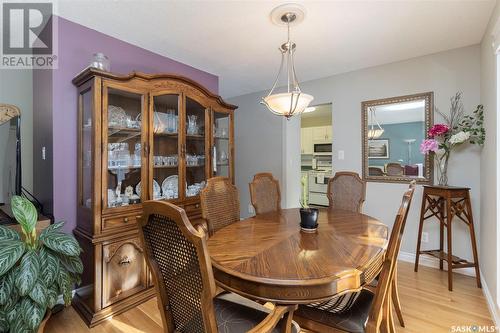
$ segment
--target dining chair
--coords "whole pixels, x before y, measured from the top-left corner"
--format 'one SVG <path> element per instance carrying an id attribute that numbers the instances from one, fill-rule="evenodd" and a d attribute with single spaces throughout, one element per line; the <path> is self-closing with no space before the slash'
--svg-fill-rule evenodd
<path id="1" fill-rule="evenodd" d="M 302 328 L 313 331 L 328 333 L 342 331 L 359 333 L 364 332 L 368 333 L 391 332 L 395 332 L 394 320 L 392 313 L 392 300 L 391 293 L 394 285 L 393 283 L 396 272 L 397 259 L 409 209 L 412 199 L 416 183 L 412 182 L 409 189 L 404 193 L 402 201 L 397 213 L 393 227 L 391 232 L 385 257 L 379 277 L 378 283 L 374 293 L 366 289 L 362 289 L 360 294 L 349 309 L 341 313 L 333 313 L 315 308 L 301 305 L 295 313 L 294 318 Z"/>
<path id="2" fill-rule="evenodd" d="M 275 179 L 271 173 L 257 173 L 249 185 L 251 199 L 251 203 L 253 206 L 257 215 L 260 214 L 277 211 L 281 210 L 281 196 L 279 182 Z"/>
<path id="3" fill-rule="evenodd" d="M 336 172 L 334 177 L 329 179 L 328 183 L 327 194 L 329 202 L 329 209 L 341 209 L 360 213 L 362 210 L 362 206 L 365 200 L 366 192 L 366 182 L 361 179 L 358 174 L 354 172 L 343 171 L 341 172 Z"/>
<path id="4" fill-rule="evenodd" d="M 385 173 L 381 168 L 377 167 L 368 166 L 368 172 L 369 176 L 384 176 L 385 174 Z"/>
<path id="5" fill-rule="evenodd" d="M 164 332 L 208 333 L 249 332 L 256 333 L 273 332 L 298 333 L 299 328 L 292 321 L 292 316 L 296 306 L 277 306 L 271 311 L 256 303 L 242 297 L 236 298 L 234 294 L 228 294 L 218 297 L 209 254 L 207 248 L 207 232 L 204 223 L 193 227 L 183 209 L 168 202 L 148 201 L 143 204 L 144 212 L 140 222 L 139 234 L 144 245 L 147 264 L 151 270 L 157 294 L 157 300 L 162 320 Z"/>
<path id="6" fill-rule="evenodd" d="M 386 174 L 389 176 L 403 176 L 404 174 L 405 169 L 404 168 L 401 164 L 397 163 L 387 163 L 386 166 Z"/>
<path id="7" fill-rule="evenodd" d="M 200 196 L 201 200 L 202 215 L 203 219 L 207 222 L 209 235 L 213 235 L 217 230 L 240 220 L 240 205 L 238 191 L 236 187 L 232 183 L 228 177 L 214 177 L 207 180 L 207 185 L 201 192 Z"/>

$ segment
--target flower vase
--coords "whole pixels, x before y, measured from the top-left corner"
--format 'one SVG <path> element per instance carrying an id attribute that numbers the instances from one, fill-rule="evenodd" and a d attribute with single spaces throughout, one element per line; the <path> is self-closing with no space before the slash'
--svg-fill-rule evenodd
<path id="1" fill-rule="evenodd" d="M 450 152 L 445 152 L 442 156 L 438 156 L 437 159 L 438 182 L 439 187 L 440 186 L 448 186 L 448 177 L 447 175 L 448 163 Z"/>

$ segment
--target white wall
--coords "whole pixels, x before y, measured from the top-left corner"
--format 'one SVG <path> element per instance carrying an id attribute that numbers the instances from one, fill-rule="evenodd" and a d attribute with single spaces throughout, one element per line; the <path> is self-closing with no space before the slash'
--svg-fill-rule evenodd
<path id="1" fill-rule="evenodd" d="M 333 103 L 333 146 L 335 151 L 344 150 L 345 160 L 338 160 L 335 152 L 333 162 L 335 171 L 350 170 L 361 172 L 361 101 L 431 91 L 435 93 L 435 105 L 445 112 L 449 107 L 449 98 L 458 91 L 463 91 L 465 108 L 470 113 L 480 101 L 480 49 L 477 45 L 381 66 L 356 71 L 302 83 L 301 89 L 315 97 L 313 104 Z M 283 133 L 280 120 L 257 103 L 265 91 L 233 98 L 229 102 L 240 106 L 236 113 L 236 183 L 240 190 L 243 216 L 247 216 L 246 207 L 249 202 L 247 183 L 255 172 L 270 170 L 283 181 L 292 177 L 289 173 L 286 177 L 281 170 L 282 145 L 279 141 L 282 136 L 289 137 L 300 134 Z M 480 189 L 480 149 L 469 148 L 457 153 L 450 159 L 449 184 L 472 187 L 472 201 L 475 220 L 480 221 L 479 197 Z M 368 214 L 380 219 L 391 227 L 406 184 L 369 183 L 367 187 L 367 199 L 364 210 Z M 414 254 L 422 192 L 419 186 L 412 205 L 401 250 Z M 470 241 L 464 225 L 457 223 L 453 227 L 454 254 L 471 260 Z M 438 224 L 428 222 L 424 231 L 430 232 L 430 243 L 424 247 L 435 248 L 438 244 Z M 299 157 L 300 151 L 300 143 L 295 152 Z M 436 122 L 442 121 L 436 116 Z M 287 151 L 294 150 L 288 146 Z M 477 234 L 480 228 L 478 223 Z"/>
<path id="2" fill-rule="evenodd" d="M 12 104 L 18 106 L 21 110 L 21 147 L 22 169 L 22 185 L 31 192 L 33 188 L 33 84 L 32 70 L 10 69 L 0 69 L 0 103 Z M 5 158 L 3 152 L 0 152 L 0 158 Z M 1 166 L 5 163 L 0 163 Z"/>
<path id="3" fill-rule="evenodd" d="M 282 168 L 282 124 L 283 120 L 267 111 L 266 107 L 259 105 L 262 95 L 263 94 L 257 93 L 227 100 L 231 103 L 235 103 L 240 106 L 235 112 L 235 169 L 236 185 L 239 189 L 241 206 L 241 215 L 244 217 L 249 215 L 248 210 L 248 206 L 250 202 L 249 189 L 248 184 L 252 179 L 254 174 L 261 172 L 272 172 L 277 178 L 281 180 Z"/>
<path id="4" fill-rule="evenodd" d="M 494 53 L 492 45 L 492 33 L 495 25 L 500 18 L 500 5 L 497 3 L 481 45 L 481 102 L 485 108 L 485 126 L 487 135 L 485 146 L 481 155 L 481 213 L 482 215 L 480 236 L 481 240 L 480 245 L 481 269 L 486 286 L 493 298 L 497 298 L 496 302 L 499 304 L 498 293 L 498 271 L 499 267 L 498 262 L 498 244 L 499 236 L 497 203 L 498 201 L 498 134 L 498 121 L 497 112 L 498 108 L 497 65 L 497 57 Z"/>

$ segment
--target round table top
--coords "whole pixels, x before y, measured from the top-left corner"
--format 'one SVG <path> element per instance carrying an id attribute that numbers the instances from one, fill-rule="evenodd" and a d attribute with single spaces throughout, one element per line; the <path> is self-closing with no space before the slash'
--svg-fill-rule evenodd
<path id="1" fill-rule="evenodd" d="M 285 304 L 298 304 L 327 299 L 346 290 L 357 289 L 374 278 L 381 268 L 388 240 L 388 227 L 378 220 L 366 215 L 342 210 L 333 210 L 321 209 L 318 220 L 319 226 L 315 233 L 301 232 L 299 208 L 264 214 L 243 220 L 218 230 L 207 242 L 216 282 L 223 288 L 251 298 Z"/>

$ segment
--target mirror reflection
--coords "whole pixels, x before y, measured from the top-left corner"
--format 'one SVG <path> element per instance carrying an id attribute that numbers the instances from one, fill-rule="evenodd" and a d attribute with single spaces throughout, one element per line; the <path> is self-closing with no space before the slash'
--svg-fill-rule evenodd
<path id="1" fill-rule="evenodd" d="M 430 125 L 430 114 L 432 98 L 432 93 L 423 94 L 371 101 L 363 103 L 364 123 L 364 170 L 365 178 L 369 180 L 390 181 L 405 181 L 415 179 L 422 182 L 430 180 L 430 166 L 429 157 L 420 153 L 419 145 L 425 137 L 426 132 Z"/>

